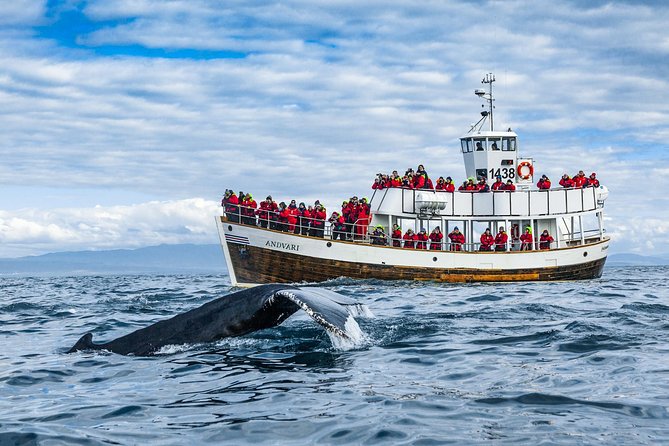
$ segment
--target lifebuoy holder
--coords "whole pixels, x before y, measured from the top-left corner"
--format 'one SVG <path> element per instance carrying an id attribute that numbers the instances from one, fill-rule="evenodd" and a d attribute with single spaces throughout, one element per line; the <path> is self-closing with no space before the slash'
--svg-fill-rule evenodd
<path id="1" fill-rule="evenodd" d="M 524 180 L 526 180 L 530 179 L 533 175 L 533 166 L 530 162 L 526 161 L 522 161 L 524 162 L 519 163 L 517 167 L 517 173 L 520 178 Z"/>

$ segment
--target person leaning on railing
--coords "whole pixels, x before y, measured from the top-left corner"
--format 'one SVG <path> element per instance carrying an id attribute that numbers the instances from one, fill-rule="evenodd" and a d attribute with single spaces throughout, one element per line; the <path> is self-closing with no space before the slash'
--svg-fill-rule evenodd
<path id="1" fill-rule="evenodd" d="M 394 224 L 393 229 L 391 234 L 392 244 L 393 247 L 401 247 L 402 245 L 402 233 L 401 228 L 398 224 Z"/>
<path id="2" fill-rule="evenodd" d="M 435 227 L 429 236 L 430 244 L 430 250 L 442 250 L 443 233 L 441 231 L 439 227 Z"/>
<path id="3" fill-rule="evenodd" d="M 461 251 L 463 246 L 465 242 L 465 238 L 464 234 L 460 232 L 457 225 L 452 232 L 448 234 L 450 241 L 450 251 Z"/>
<path id="4" fill-rule="evenodd" d="M 537 187 L 541 190 L 547 190 L 551 188 L 551 182 L 549 178 L 545 175 L 542 175 L 542 176 L 539 181 L 538 180 Z"/>
<path id="5" fill-rule="evenodd" d="M 239 216 L 240 212 L 239 207 L 239 201 L 237 195 L 231 190 L 226 190 L 224 198 L 222 200 L 222 204 L 225 210 L 226 216 L 229 221 L 239 223 Z"/>
<path id="6" fill-rule="evenodd" d="M 332 224 L 332 239 L 335 240 L 338 238 L 343 241 L 347 240 L 346 239 L 346 224 L 343 216 L 342 216 L 337 212 L 333 212 L 331 216 L 328 221 Z"/>
<path id="7" fill-rule="evenodd" d="M 533 246 L 534 239 L 532 234 L 532 230 L 530 226 L 526 226 L 528 227 L 525 227 L 525 232 L 520 236 L 521 246 L 520 250 L 530 250 L 534 247 Z"/>
<path id="8" fill-rule="evenodd" d="M 547 229 L 545 229 L 542 233 L 539 240 L 539 248 L 542 250 L 546 250 L 550 249 L 551 243 L 555 242 L 554 241 L 554 238 L 550 235 Z"/>

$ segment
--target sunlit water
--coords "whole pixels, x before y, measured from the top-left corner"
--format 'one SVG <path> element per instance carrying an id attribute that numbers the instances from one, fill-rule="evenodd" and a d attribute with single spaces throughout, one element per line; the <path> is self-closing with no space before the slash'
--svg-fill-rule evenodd
<path id="1" fill-rule="evenodd" d="M 582 282 L 454 285 L 448 284 L 336 280 L 323 286 L 366 303 L 376 317 L 357 319 L 367 340 L 355 350 L 336 350 L 327 334 L 304 314 L 294 316 L 279 327 L 213 344 L 170 347 L 154 358 L 127 357 L 104 352 L 64 354 L 84 332 L 94 331 L 97 342 L 106 341 L 231 292 L 227 276 L 100 276 L 45 278 L 0 277 L 0 443 L 146 444 L 259 443 L 300 444 L 384 443 L 401 444 L 668 444 L 669 434 L 669 268 L 606 268 L 603 279 Z"/>

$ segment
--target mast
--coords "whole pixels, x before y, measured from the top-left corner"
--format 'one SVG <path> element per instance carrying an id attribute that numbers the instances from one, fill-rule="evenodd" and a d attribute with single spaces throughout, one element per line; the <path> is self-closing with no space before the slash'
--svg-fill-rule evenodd
<path id="1" fill-rule="evenodd" d="M 493 102 L 494 101 L 493 94 L 493 82 L 495 82 L 495 77 L 493 73 L 489 73 L 485 75 L 482 81 L 482 84 L 489 84 L 489 97 L 485 97 L 489 104 L 490 126 L 490 131 L 493 131 L 493 107 L 494 109 Z"/>

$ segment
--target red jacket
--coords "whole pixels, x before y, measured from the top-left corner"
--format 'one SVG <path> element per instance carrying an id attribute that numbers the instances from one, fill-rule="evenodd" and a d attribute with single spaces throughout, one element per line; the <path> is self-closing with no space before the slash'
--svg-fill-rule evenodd
<path id="1" fill-rule="evenodd" d="M 520 236 L 520 240 L 522 243 L 521 249 L 532 249 L 532 245 L 534 240 L 532 234 L 529 234 L 525 232 L 525 233 L 521 234 Z"/>
<path id="2" fill-rule="evenodd" d="M 512 182 L 511 184 L 507 184 L 504 186 L 504 190 L 509 191 L 515 191 L 516 189 L 515 185 Z"/>
<path id="3" fill-rule="evenodd" d="M 397 230 L 392 231 L 391 237 L 392 239 L 392 243 L 394 247 L 401 247 L 401 243 L 402 235 L 401 230 L 397 229 Z"/>
<path id="4" fill-rule="evenodd" d="M 290 207 L 290 205 L 287 209 L 287 222 L 292 225 L 294 225 L 297 223 L 300 212 L 298 208 L 296 207 Z"/>
<path id="5" fill-rule="evenodd" d="M 550 180 L 546 180 L 540 179 L 537 184 L 537 187 L 540 189 L 550 189 L 551 187 L 551 182 Z"/>
<path id="6" fill-rule="evenodd" d="M 255 209 L 257 208 L 257 204 L 255 200 L 251 199 L 249 200 L 244 200 L 242 203 L 242 214 L 250 217 L 255 215 Z"/>
<path id="7" fill-rule="evenodd" d="M 496 249 L 506 249 L 506 245 L 508 240 L 508 235 L 504 232 L 499 232 L 495 237 L 495 241 Z"/>
<path id="8" fill-rule="evenodd" d="M 577 175 L 573 177 L 573 179 L 574 187 L 579 188 L 585 187 L 586 186 L 588 181 L 587 177 L 579 175 Z"/>
<path id="9" fill-rule="evenodd" d="M 438 181 L 436 185 L 435 190 L 445 190 L 446 188 L 446 183 L 442 181 L 443 182 Z"/>
<path id="10" fill-rule="evenodd" d="M 544 235 L 543 232 L 539 240 L 539 245 L 540 249 L 544 249 L 545 250 L 550 249 L 550 244 L 554 241 L 553 237 L 548 234 Z"/>
<path id="11" fill-rule="evenodd" d="M 600 185 L 600 184 L 599 180 L 595 178 L 595 179 L 590 178 L 589 180 L 588 178 L 588 182 L 587 186 L 590 187 L 599 187 Z"/>
<path id="12" fill-rule="evenodd" d="M 453 183 L 446 183 L 445 191 L 446 190 L 448 192 L 453 192 L 455 191 L 455 187 Z"/>
<path id="13" fill-rule="evenodd" d="M 485 232 L 481 235 L 480 239 L 481 245 L 481 250 L 490 250 L 492 246 L 495 242 L 495 238 L 490 234 L 486 234 Z"/>
<path id="14" fill-rule="evenodd" d="M 415 235 L 415 240 L 417 240 L 416 247 L 416 249 L 427 249 L 427 245 L 428 237 L 426 233 L 419 233 Z"/>
<path id="15" fill-rule="evenodd" d="M 493 182 L 491 189 L 494 191 L 500 190 L 504 190 L 505 188 L 505 184 L 500 180 Z"/>
<path id="16" fill-rule="evenodd" d="M 404 248 L 414 248 L 414 241 L 417 240 L 416 235 L 417 234 L 411 234 L 407 233 L 405 233 L 403 237 L 404 243 Z"/>
<path id="17" fill-rule="evenodd" d="M 565 188 L 570 188 L 574 187 L 574 181 L 570 178 L 561 178 L 561 180 L 559 182 L 560 185 Z"/>
<path id="18" fill-rule="evenodd" d="M 238 197 L 233 193 L 226 201 L 224 198 L 225 206 L 225 211 L 228 213 L 233 213 L 238 212 L 238 203 L 239 205 Z"/>
<path id="19" fill-rule="evenodd" d="M 325 220 L 327 216 L 327 212 L 322 208 L 320 209 L 316 209 L 313 214 L 312 216 L 314 219 L 312 222 L 313 227 L 318 228 L 324 228 L 325 224 Z"/>
<path id="20" fill-rule="evenodd" d="M 448 236 L 451 242 L 450 250 L 453 251 L 460 251 L 462 250 L 462 246 L 465 242 L 465 238 L 464 234 L 460 232 L 456 233 L 455 232 L 451 232 Z"/>
<path id="21" fill-rule="evenodd" d="M 439 233 L 432 232 L 429 237 L 430 242 L 430 250 L 441 250 L 442 248 L 443 233 L 439 232 Z"/>

